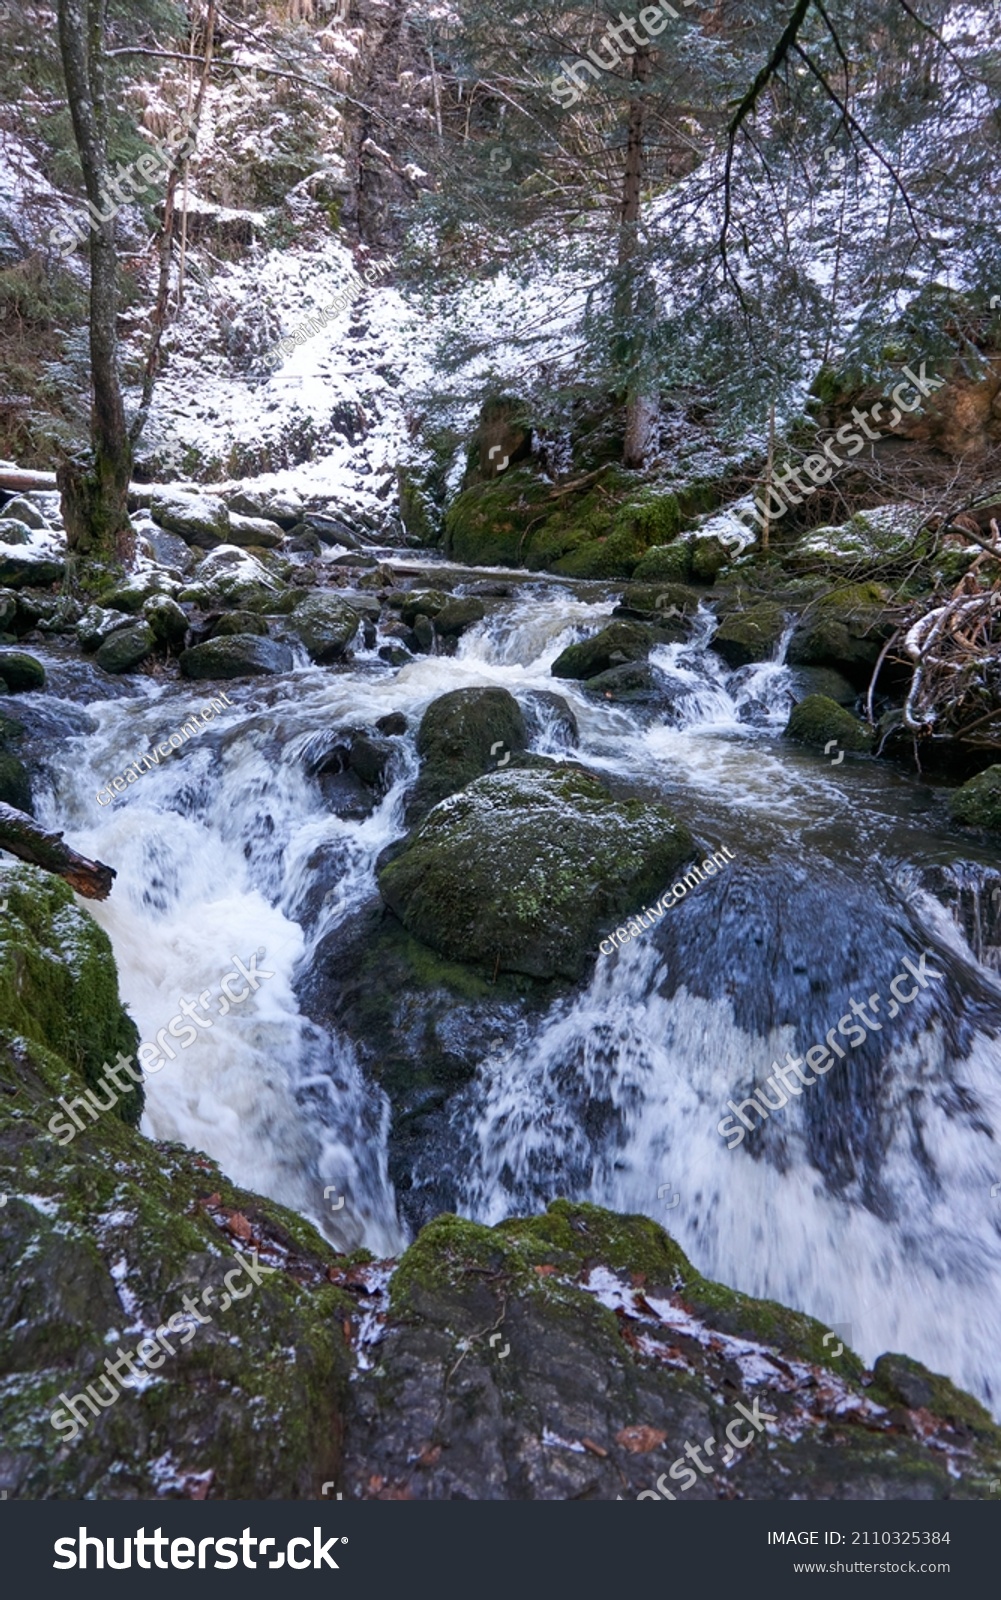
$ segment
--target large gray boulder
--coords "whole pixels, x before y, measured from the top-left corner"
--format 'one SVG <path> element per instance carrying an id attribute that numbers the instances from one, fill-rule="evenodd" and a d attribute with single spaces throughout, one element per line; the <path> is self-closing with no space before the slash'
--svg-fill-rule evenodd
<path id="1" fill-rule="evenodd" d="M 113 632 L 100 646 L 95 658 L 98 665 L 106 672 L 116 674 L 133 670 L 152 653 L 156 645 L 156 638 L 149 624 L 144 621 Z"/>
<path id="2" fill-rule="evenodd" d="M 201 680 L 224 679 L 263 675 L 277 675 L 291 670 L 293 665 L 292 653 L 288 646 L 269 638 L 238 634 L 209 640 L 182 652 L 179 661 L 182 673 L 189 678 Z"/>
<path id="3" fill-rule="evenodd" d="M 230 540 L 230 515 L 225 503 L 217 496 L 185 493 L 178 490 L 163 490 L 152 494 L 150 510 L 154 521 L 169 531 L 178 534 L 190 545 L 195 545 L 210 550 Z"/>

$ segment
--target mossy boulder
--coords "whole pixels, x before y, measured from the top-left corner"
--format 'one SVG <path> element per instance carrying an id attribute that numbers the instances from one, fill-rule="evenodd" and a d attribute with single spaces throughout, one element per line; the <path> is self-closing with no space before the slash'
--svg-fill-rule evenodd
<path id="1" fill-rule="evenodd" d="M 117 974 L 108 937 L 89 914 L 79 909 L 68 884 L 36 867 L 20 866 L 0 871 L 0 898 L 7 899 L 7 910 L 0 919 L 0 1016 L 2 1027 L 58 1056 L 91 1087 L 99 1082 L 105 1063 L 114 1063 L 118 1052 L 131 1056 L 139 1044 L 137 1030 L 118 999 Z M 113 1114 L 132 1124 L 138 1122 L 143 1102 L 141 1088 L 131 1088 L 119 1100 Z"/>
<path id="2" fill-rule="evenodd" d="M 0 513 L 0 539 L 7 539 L 7 532 L 3 524 L 12 519 L 17 520 L 32 530 L 45 530 L 50 526 L 38 506 L 25 496 L 15 496 L 6 503 Z"/>
<path id="3" fill-rule="evenodd" d="M 0 747 L 0 801 L 30 815 L 33 815 L 33 802 L 30 777 L 26 767 L 14 754 Z"/>
<path id="4" fill-rule="evenodd" d="M 114 631 L 105 639 L 96 652 L 96 662 L 103 670 L 111 674 L 118 674 L 134 670 L 152 654 L 156 646 L 156 638 L 149 624 L 145 621 Z"/>
<path id="5" fill-rule="evenodd" d="M 0 675 L 4 680 L 10 693 L 37 691 L 44 689 L 46 680 L 45 667 L 33 656 L 23 651 L 0 650 Z"/>
<path id="6" fill-rule="evenodd" d="M 660 581 L 684 584 L 692 574 L 692 546 L 688 541 L 679 539 L 673 543 L 651 546 L 637 565 L 632 575 L 636 583 L 655 583 Z"/>
<path id="7" fill-rule="evenodd" d="M 231 505 L 226 534 L 227 542 L 243 548 L 271 549 L 280 547 L 284 540 L 284 532 L 281 526 L 267 518 L 240 514 L 234 511 Z"/>
<path id="8" fill-rule="evenodd" d="M 228 509 L 223 501 L 215 496 L 185 493 L 178 490 L 166 490 L 152 494 L 150 509 L 153 520 L 161 527 L 180 536 L 188 544 L 211 550 L 224 543 L 234 543 L 229 538 L 230 517 Z"/>
<path id="9" fill-rule="evenodd" d="M 884 644 L 893 631 L 894 624 L 889 618 L 879 597 L 885 592 L 877 586 L 864 585 L 838 589 L 812 605 L 795 629 L 788 648 L 787 661 L 791 667 L 816 666 L 834 668 L 859 688 L 867 686 Z"/>
<path id="10" fill-rule="evenodd" d="M 872 736 L 868 729 L 843 707 L 823 694 L 811 694 L 793 708 L 784 732 L 788 739 L 822 748 L 834 742 L 844 750 L 858 752 L 870 751 L 872 744 Z"/>
<path id="11" fill-rule="evenodd" d="M 243 610 L 236 610 L 224 614 L 213 624 L 210 637 L 214 638 L 227 637 L 235 635 L 248 635 L 260 637 L 269 637 L 268 623 L 264 617 L 256 613 Z"/>
<path id="12" fill-rule="evenodd" d="M 853 707 L 859 697 L 856 688 L 840 673 L 831 668 L 819 667 L 800 667 L 791 670 L 793 689 L 798 699 L 803 699 L 810 695 L 822 695 L 847 708 Z"/>
<path id="13" fill-rule="evenodd" d="M 586 1204 L 557 1199 L 542 1216 L 509 1219 L 492 1228 L 447 1214 L 426 1225 L 402 1258 L 392 1281 L 378 1366 L 356 1379 L 357 1406 L 346 1455 L 345 1493 L 365 1494 L 374 1480 L 391 1499 L 588 1501 L 651 1498 L 786 1501 L 791 1489 L 806 1500 L 970 1500 L 984 1498 L 1001 1461 L 1001 1432 L 981 1406 L 937 1375 L 901 1356 L 883 1356 L 870 1379 L 858 1357 L 813 1318 L 700 1277 L 675 1241 L 646 1216 L 620 1216 Z M 747 1428 L 740 1450 L 725 1452 L 726 1427 L 738 1418 L 737 1401 L 775 1418 L 764 1433 Z M 669 1475 L 687 1440 L 716 1440 L 700 1474 Z M 434 1417 L 433 1449 L 425 1447 L 430 1416 Z M 400 1404 L 401 1375 L 406 1374 L 406 1406 Z"/>
<path id="14" fill-rule="evenodd" d="M 857 513 L 842 525 L 816 528 L 802 536 L 783 557 L 783 564 L 795 571 L 841 571 L 861 565 L 879 564 L 924 552 L 918 535 L 926 515 L 912 505 L 887 505 Z"/>
<path id="15" fill-rule="evenodd" d="M 9 535 L 5 537 L 5 529 L 0 524 L 0 584 L 15 589 L 34 586 L 45 587 L 61 580 L 65 574 L 65 564 L 62 560 L 32 548 L 13 548 Z M 18 528 L 18 524 L 12 522 L 7 525 L 10 529 Z"/>
<path id="16" fill-rule="evenodd" d="M 781 608 L 766 603 L 733 612 L 724 618 L 711 641 L 711 648 L 733 669 L 752 663 L 769 660 L 774 656 L 785 627 L 785 620 Z"/>
<path id="17" fill-rule="evenodd" d="M 482 600 L 472 596 L 452 599 L 435 615 L 434 624 L 436 633 L 445 638 L 457 638 L 470 627 L 483 620 L 486 614 L 486 609 Z"/>
<path id="18" fill-rule="evenodd" d="M 252 554 L 228 543 L 210 551 L 200 563 L 197 572 L 197 585 L 191 585 L 176 597 L 183 602 L 189 598 L 201 606 L 199 593 L 203 585 L 208 592 L 203 598 L 210 607 L 218 596 L 231 606 L 266 612 L 279 609 L 277 602 L 282 595 L 282 585 Z"/>
<path id="19" fill-rule="evenodd" d="M 621 621 L 612 623 L 589 638 L 566 648 L 553 663 L 551 670 L 553 676 L 574 680 L 585 680 L 628 662 L 645 659 L 654 641 L 649 631 L 641 624 Z"/>
<path id="20" fill-rule="evenodd" d="M 468 783 L 520 755 L 526 747 L 525 722 L 517 700 L 502 688 L 472 688 L 452 691 L 434 700 L 424 713 L 416 738 L 416 748 L 422 764 L 409 813 L 412 817 L 423 812 Z"/>
<path id="21" fill-rule="evenodd" d="M 143 607 L 143 618 L 151 628 L 158 645 L 172 649 L 183 643 L 188 627 L 188 618 L 179 604 L 168 596 L 156 595 L 147 599 Z"/>
<path id="22" fill-rule="evenodd" d="M 343 659 L 358 630 L 361 620 L 360 613 L 335 593 L 325 590 L 310 592 L 302 599 L 284 625 L 285 634 L 299 640 L 314 663 L 323 665 Z"/>
<path id="23" fill-rule="evenodd" d="M 731 554 L 718 538 L 711 536 L 696 539 L 692 542 L 691 553 L 691 578 L 695 581 L 707 584 L 713 584 L 719 572 L 731 560 Z"/>
<path id="24" fill-rule="evenodd" d="M 407 626 L 412 627 L 420 614 L 433 619 L 453 598 L 447 593 L 435 590 L 410 592 L 402 597 L 399 608 L 401 619 Z"/>
<path id="25" fill-rule="evenodd" d="M 93 653 L 114 633 L 134 625 L 134 618 L 125 612 L 113 612 L 96 605 L 91 605 L 85 610 L 76 627 L 76 635 L 82 650 L 88 653 Z"/>
<path id="26" fill-rule="evenodd" d="M 183 651 L 179 658 L 181 672 L 187 677 L 198 680 L 228 679 L 249 676 L 272 676 L 293 670 L 293 657 L 288 645 L 272 639 L 244 634 L 236 634 L 227 637 L 213 638 Z"/>
<path id="27" fill-rule="evenodd" d="M 621 603 L 627 609 L 660 618 L 680 613 L 684 616 L 694 615 L 698 608 L 701 598 L 698 592 L 691 587 L 678 583 L 634 583 L 625 588 Z"/>
<path id="28" fill-rule="evenodd" d="M 97 604 L 107 610 L 122 612 L 137 616 L 143 612 L 145 603 L 149 598 L 163 594 L 172 585 L 162 574 L 156 573 L 136 576 L 106 590 L 99 595 Z"/>
<path id="29" fill-rule="evenodd" d="M 646 549 L 646 542 L 640 530 L 629 527 L 613 531 L 607 536 L 583 542 L 575 549 L 548 564 L 549 570 L 564 576 L 586 579 L 611 579 L 629 577 L 634 571 Z"/>
<path id="30" fill-rule="evenodd" d="M 580 976 L 604 926 L 658 893 L 692 849 L 691 836 L 666 808 L 634 800 L 617 802 L 595 777 L 567 767 L 544 771 L 503 771 L 478 779 L 433 810 L 397 857 L 381 868 L 379 892 L 410 933 L 448 959 L 545 978 Z"/>
<path id="31" fill-rule="evenodd" d="M 952 817 L 958 822 L 1001 834 L 1001 765 L 994 765 L 976 775 L 950 794 L 949 800 Z"/>

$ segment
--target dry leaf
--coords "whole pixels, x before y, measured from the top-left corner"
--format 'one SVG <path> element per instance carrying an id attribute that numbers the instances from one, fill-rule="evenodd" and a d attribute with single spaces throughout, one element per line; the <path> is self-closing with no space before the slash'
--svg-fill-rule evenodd
<path id="1" fill-rule="evenodd" d="M 664 1443 L 666 1436 L 664 1432 L 645 1425 L 636 1425 L 621 1429 L 615 1436 L 617 1443 L 630 1453 L 638 1454 L 647 1453 Z"/>
<path id="2" fill-rule="evenodd" d="M 253 1229 L 247 1218 L 241 1212 L 233 1211 L 228 1214 L 225 1227 L 232 1235 L 245 1241 L 252 1237 Z"/>

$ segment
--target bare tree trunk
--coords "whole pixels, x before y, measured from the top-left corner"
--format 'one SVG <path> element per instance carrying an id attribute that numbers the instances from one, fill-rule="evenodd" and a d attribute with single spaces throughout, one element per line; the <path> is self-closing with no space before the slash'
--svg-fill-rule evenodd
<path id="1" fill-rule="evenodd" d="M 652 70 L 652 52 L 642 47 L 633 55 L 632 76 L 635 91 L 630 102 L 619 238 L 619 265 L 621 276 L 618 319 L 625 336 L 626 361 L 624 463 L 627 467 L 643 468 L 655 444 L 659 411 L 659 397 L 650 391 L 649 378 L 643 369 L 646 333 L 642 326 L 643 317 L 655 314 L 651 297 L 641 275 L 633 265 L 639 245 L 639 222 L 645 161 L 645 104 L 642 90 Z"/>
<path id="2" fill-rule="evenodd" d="M 66 458 L 57 472 L 70 551 L 95 562 L 128 564 L 134 555 L 134 535 L 128 517 L 127 498 L 132 462 L 119 375 L 117 326 L 118 290 L 113 214 L 103 223 L 93 223 L 90 232 L 90 351 L 92 394 L 90 453 Z M 59 44 L 72 119 L 88 199 L 98 216 L 106 204 L 105 193 L 113 193 L 107 155 L 107 107 L 104 66 L 106 0 L 59 0 L 58 17 Z"/>

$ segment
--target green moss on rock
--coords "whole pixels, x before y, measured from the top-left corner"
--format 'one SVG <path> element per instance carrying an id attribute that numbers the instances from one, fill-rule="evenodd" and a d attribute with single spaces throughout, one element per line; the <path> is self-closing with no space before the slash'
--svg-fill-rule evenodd
<path id="1" fill-rule="evenodd" d="M 784 613 L 776 606 L 765 603 L 731 613 L 723 619 L 711 642 L 711 648 L 724 659 L 730 668 L 737 668 L 750 663 L 768 660 L 774 656 L 785 626 Z"/>
<path id="2" fill-rule="evenodd" d="M 952 816 L 958 822 L 994 832 L 1001 832 L 1001 765 L 994 765 L 970 779 L 958 789 L 952 792 L 949 799 Z"/>
<path id="3" fill-rule="evenodd" d="M 843 707 L 823 694 L 811 694 L 794 707 L 784 731 L 787 738 L 803 743 L 821 747 L 836 741 L 839 746 L 849 751 L 866 752 L 872 748 L 872 736 L 865 726 Z"/>

